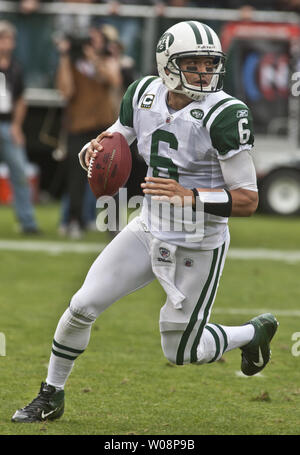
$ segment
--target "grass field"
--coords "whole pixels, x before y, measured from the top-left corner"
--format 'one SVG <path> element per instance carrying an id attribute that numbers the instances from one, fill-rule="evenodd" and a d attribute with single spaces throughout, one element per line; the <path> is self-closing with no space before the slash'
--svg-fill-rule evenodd
<path id="1" fill-rule="evenodd" d="M 300 249 L 300 219 L 285 219 L 256 215 L 249 219 L 231 219 L 231 248 L 262 248 L 288 251 L 282 260 L 228 258 L 219 289 L 211 320 L 226 325 L 240 325 L 262 311 L 273 311 L 281 324 L 272 344 L 272 359 L 261 375 L 246 378 L 240 375 L 240 351 L 236 350 L 226 354 L 221 362 L 202 366 L 176 366 L 169 364 L 161 352 L 158 320 L 160 307 L 164 301 L 164 293 L 157 282 L 125 298 L 108 309 L 94 324 L 89 348 L 77 361 L 66 387 L 66 408 L 64 416 L 58 421 L 36 424 L 12 424 L 9 419 L 16 409 L 25 405 L 36 396 L 41 381 L 45 379 L 53 334 L 58 320 L 68 304 L 71 296 L 81 284 L 90 264 L 98 253 L 54 253 L 27 251 L 10 251 L 2 246 L 1 257 L 0 330 L 6 337 L 6 356 L 0 357 L 0 435 L 284 435 L 298 435 L 300 418 L 300 357 L 292 355 L 292 334 L 300 331 L 300 262 L 288 260 L 288 253 Z M 37 214 L 44 233 L 39 239 L 25 238 L 14 232 L 14 220 L 10 207 L 0 207 L 0 240 L 41 241 L 63 241 L 57 235 L 58 205 L 37 206 Z M 86 243 L 107 242 L 106 234 L 90 233 L 82 241 Z"/>

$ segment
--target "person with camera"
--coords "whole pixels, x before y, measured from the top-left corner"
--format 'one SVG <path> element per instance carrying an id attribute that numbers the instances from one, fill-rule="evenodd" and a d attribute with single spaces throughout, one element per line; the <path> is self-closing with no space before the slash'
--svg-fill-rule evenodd
<path id="1" fill-rule="evenodd" d="M 107 40 L 100 28 L 91 27 L 88 36 L 84 39 L 78 39 L 65 37 L 56 42 L 59 54 L 59 61 L 57 73 L 57 87 L 64 97 L 66 102 L 63 124 L 66 134 L 67 160 L 66 191 L 69 200 L 68 221 L 67 226 L 60 226 L 73 238 L 79 238 L 85 226 L 82 218 L 84 197 L 87 187 L 86 173 L 78 165 L 77 150 L 82 146 L 98 131 L 105 131 L 109 124 L 117 118 L 116 98 L 113 93 L 118 90 L 122 84 L 120 63 L 108 50 Z"/>
<path id="2" fill-rule="evenodd" d="M 31 191 L 26 172 L 28 161 L 26 150 L 26 138 L 23 131 L 23 125 L 26 117 L 27 107 L 24 95 L 25 86 L 22 67 L 14 56 L 14 52 L 16 44 L 17 30 L 13 24 L 4 20 L 0 20 L 0 72 L 1 76 L 0 99 L 0 160 L 6 164 L 9 170 L 14 199 L 14 207 L 21 234 L 40 234 L 41 232 L 38 226 L 32 201 Z"/>

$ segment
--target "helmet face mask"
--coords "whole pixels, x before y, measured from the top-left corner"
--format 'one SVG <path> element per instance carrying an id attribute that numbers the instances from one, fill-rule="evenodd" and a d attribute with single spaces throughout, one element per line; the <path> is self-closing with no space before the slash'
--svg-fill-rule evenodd
<path id="1" fill-rule="evenodd" d="M 163 82 L 170 91 L 184 94 L 194 100 L 200 100 L 206 95 L 223 89 L 223 80 L 225 73 L 225 63 L 226 57 L 222 50 L 220 42 L 216 34 L 210 27 L 195 21 L 189 21 L 176 24 L 165 32 L 160 39 L 156 50 L 157 66 L 158 72 Z M 203 72 L 196 69 L 181 69 L 181 61 L 186 58 L 201 59 L 206 59 L 211 62 L 208 68 Z M 191 74 L 198 74 L 196 86 L 188 82 Z"/>

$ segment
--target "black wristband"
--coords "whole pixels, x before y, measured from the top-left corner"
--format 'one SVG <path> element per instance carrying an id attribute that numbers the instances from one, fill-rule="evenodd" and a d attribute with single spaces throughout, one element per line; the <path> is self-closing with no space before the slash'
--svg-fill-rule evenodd
<path id="1" fill-rule="evenodd" d="M 224 189 L 229 199 L 225 202 L 204 202 L 203 205 L 203 209 L 205 213 L 207 213 L 218 216 L 225 217 L 229 217 L 231 216 L 232 208 L 232 197 L 230 192 L 226 189 Z M 201 199 L 200 198 L 199 193 L 195 187 L 194 189 L 192 189 L 195 199 L 195 208 L 192 209 L 196 210 L 197 208 L 197 198 Z"/>

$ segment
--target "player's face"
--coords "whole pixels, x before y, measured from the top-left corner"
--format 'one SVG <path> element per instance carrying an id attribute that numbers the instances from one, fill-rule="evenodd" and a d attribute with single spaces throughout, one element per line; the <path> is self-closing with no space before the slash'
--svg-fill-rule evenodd
<path id="1" fill-rule="evenodd" d="M 187 83 L 195 86 L 204 87 L 209 85 L 211 81 L 215 67 L 214 59 L 212 57 L 200 56 L 194 56 L 192 57 L 181 58 L 179 62 L 179 67 L 183 72 L 187 81 Z"/>
<path id="2" fill-rule="evenodd" d="M 6 32 L 8 33 L 4 32 L 0 34 L 0 53 L 7 54 L 12 52 L 15 46 L 15 41 L 13 33 Z"/>

